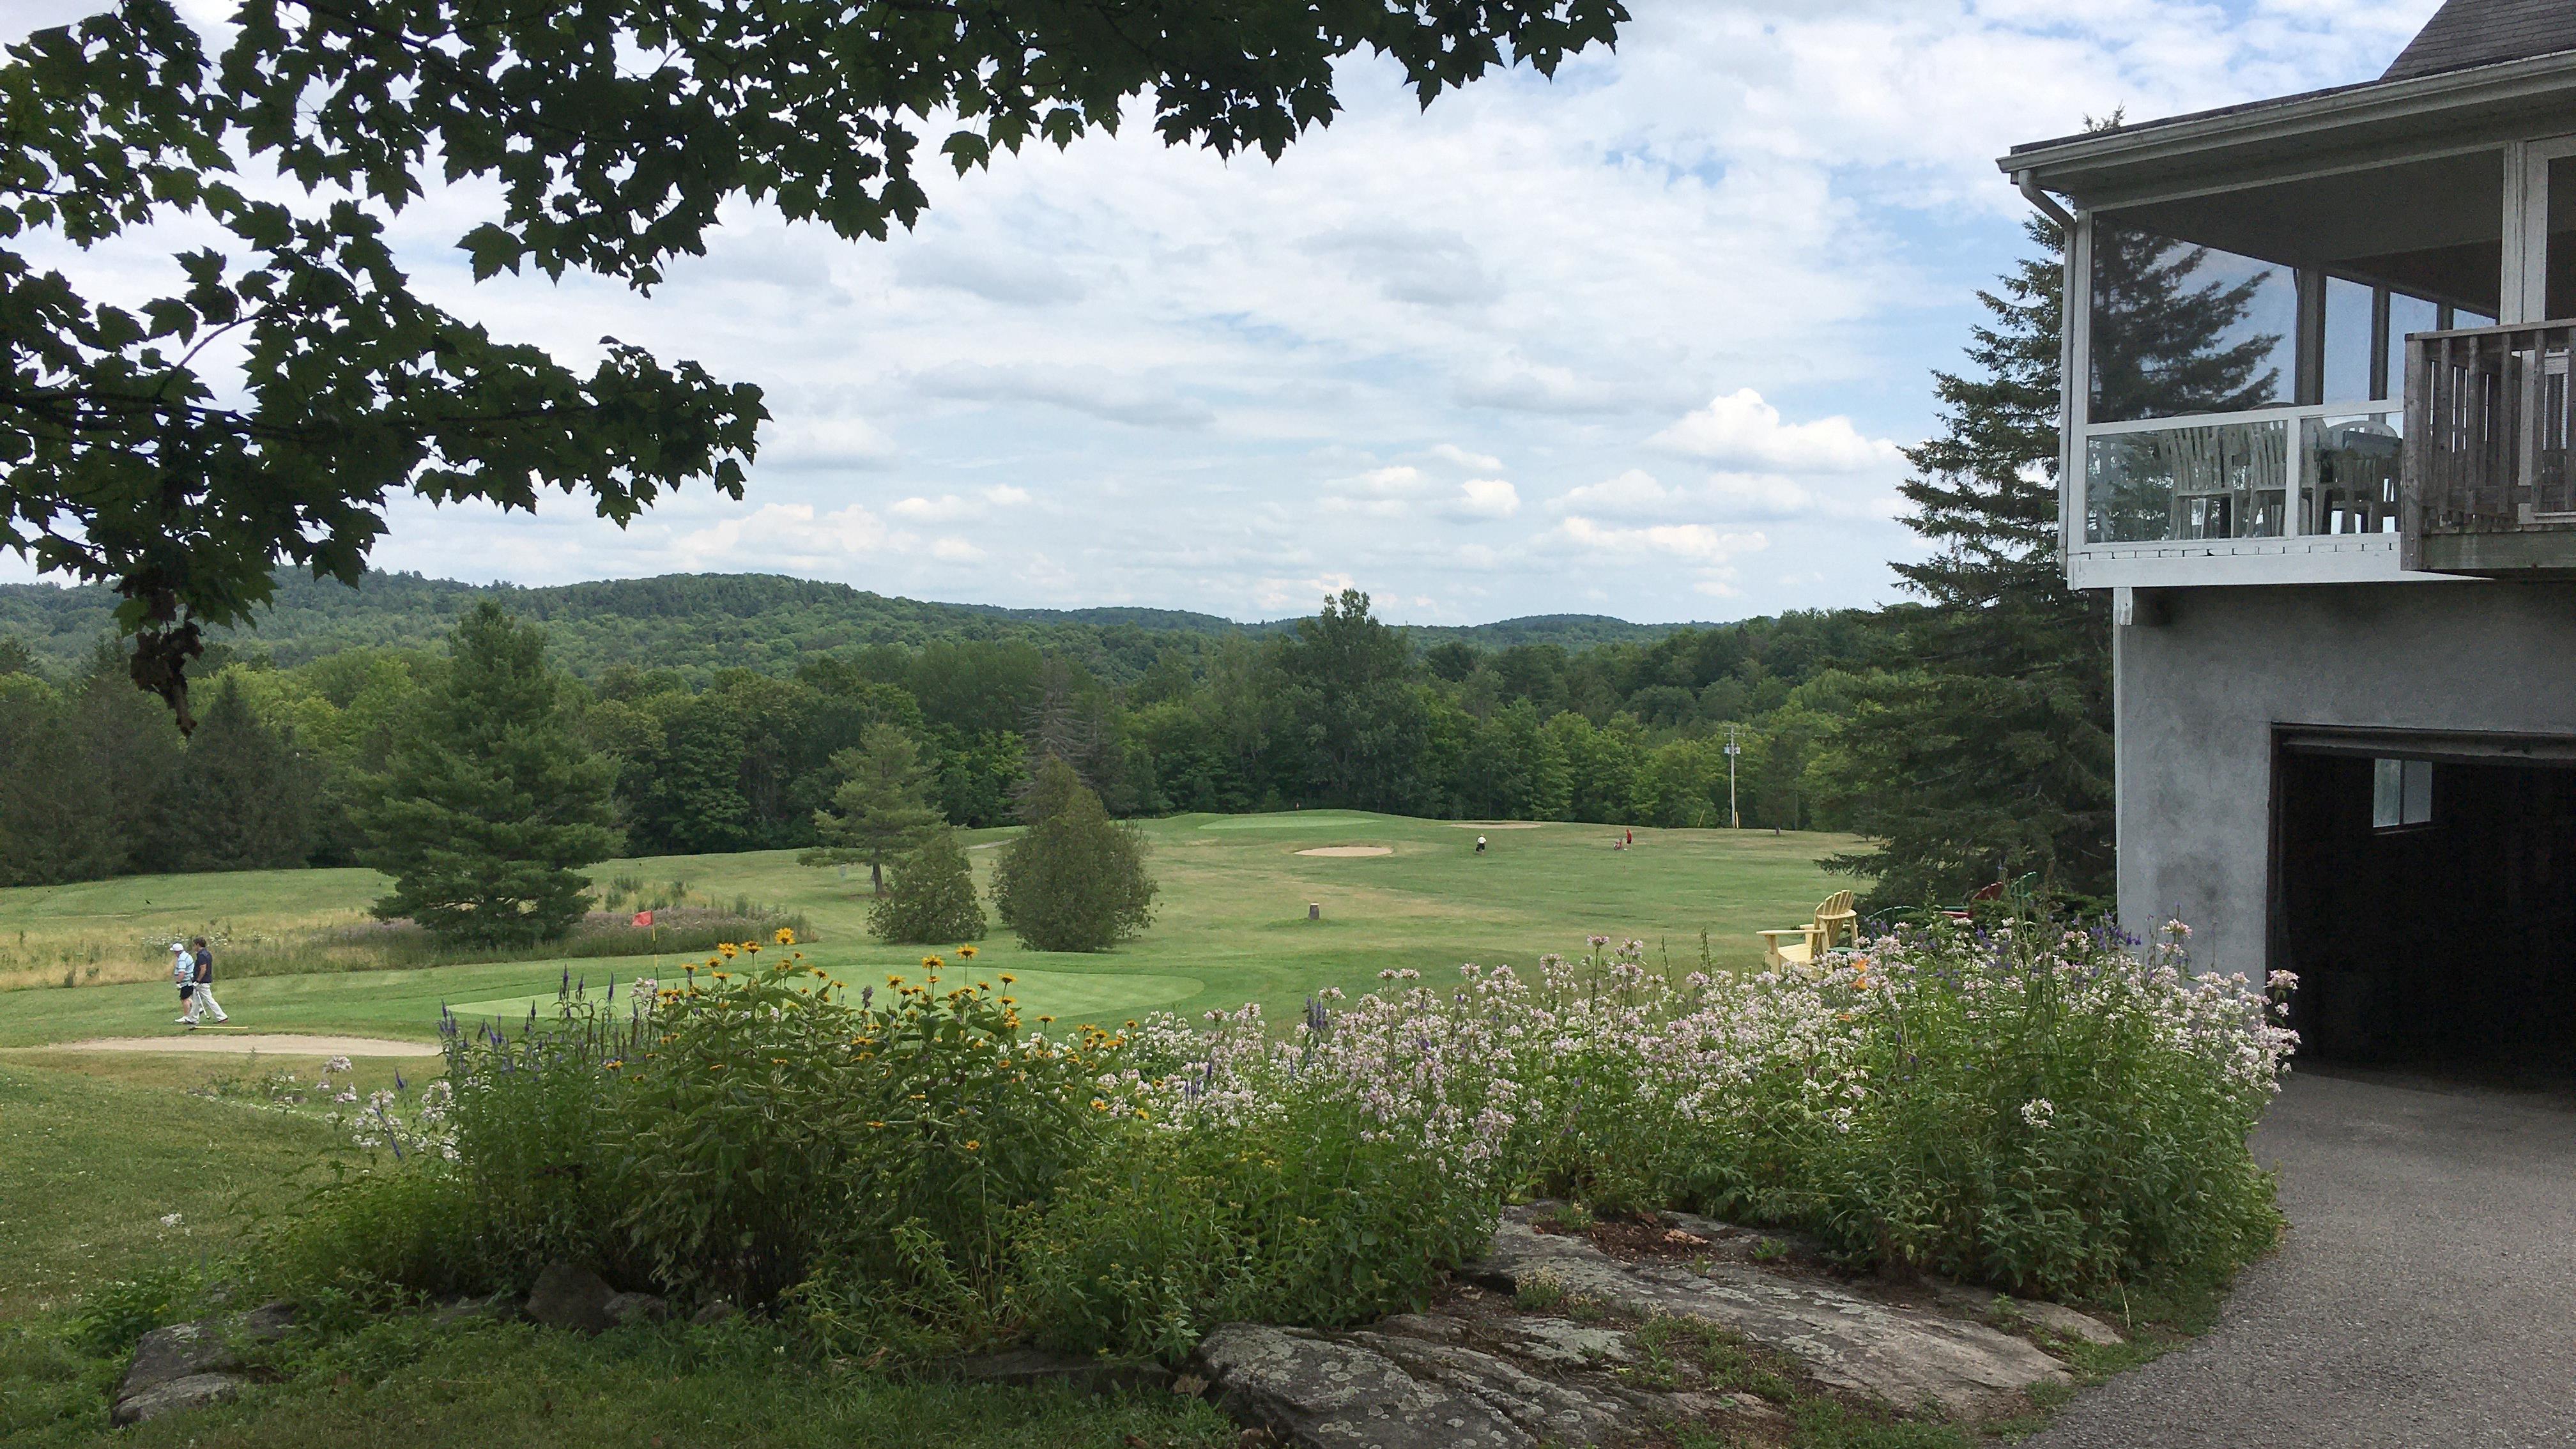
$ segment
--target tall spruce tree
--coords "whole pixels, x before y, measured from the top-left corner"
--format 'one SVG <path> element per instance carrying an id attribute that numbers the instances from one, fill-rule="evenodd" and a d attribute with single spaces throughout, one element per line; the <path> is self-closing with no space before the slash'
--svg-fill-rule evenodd
<path id="1" fill-rule="evenodd" d="M 1916 473 L 1899 490 L 1916 508 L 1907 524 L 1937 547 L 1928 560 L 1896 566 L 1906 588 L 1929 604 L 1906 611 L 1883 670 L 1864 686 L 1816 771 L 1827 794 L 1876 848 L 1833 859 L 1833 867 L 1876 878 L 1873 905 L 1898 906 L 1953 899 L 1999 878 L 2037 872 L 2057 890 L 2107 894 L 2116 868 L 2108 597 L 2067 588 L 2058 546 L 2063 233 L 2037 218 L 2027 225 L 2036 252 L 1979 297 L 1990 319 L 1972 330 L 1968 374 L 1934 374 L 1945 430 L 1907 455 Z M 2274 390 L 2274 336 L 2245 331 L 2260 280 L 2203 280 L 2207 251 L 2107 225 L 2097 231 L 2095 384 L 2119 417 L 2158 416 L 2256 406 Z"/>
<path id="2" fill-rule="evenodd" d="M 447 689 L 420 702 L 391 753 L 388 774 L 362 815 L 371 840 L 364 861 L 394 878 L 396 888 L 373 906 L 379 918 L 409 917 L 441 937 L 491 946 L 527 944 L 560 936 L 583 915 L 588 880 L 577 868 L 611 856 L 621 842 L 609 822 L 614 765 L 577 739 L 566 711 L 563 680 L 546 665 L 543 629 L 518 622 L 498 605 L 485 601 L 462 619 L 451 637 Z"/>
<path id="3" fill-rule="evenodd" d="M 799 854 L 800 863 L 815 867 L 866 862 L 871 872 L 872 894 L 884 894 L 884 863 L 909 851 L 946 821 L 926 801 L 928 776 L 912 737 L 895 725 L 879 722 L 867 726 L 857 747 L 833 754 L 831 766 L 846 778 L 833 795 L 833 809 L 815 813 L 817 831 L 824 843 Z"/>
<path id="4" fill-rule="evenodd" d="M 151 857 L 166 870 L 191 871 L 279 868 L 303 863 L 313 783 L 291 740 L 269 729 L 252 712 L 235 678 L 227 675 L 164 788 Z"/>

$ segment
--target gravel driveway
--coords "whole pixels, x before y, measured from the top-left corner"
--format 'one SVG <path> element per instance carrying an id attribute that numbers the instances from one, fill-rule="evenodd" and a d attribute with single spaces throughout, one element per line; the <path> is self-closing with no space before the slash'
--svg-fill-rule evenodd
<path id="1" fill-rule="evenodd" d="M 2292 1077 L 2253 1144 L 2259 1161 L 2278 1166 L 2291 1232 L 2280 1253 L 2244 1274 L 2216 1329 L 2204 1339 L 2083 1395 L 2028 1444 L 2033 1449 L 2261 1449 L 2261 1445 L 2313 1449 L 2499 1449 L 2576 1444 L 2576 1111 L 2563 1099 L 2414 1089 L 2304 1073 Z"/>

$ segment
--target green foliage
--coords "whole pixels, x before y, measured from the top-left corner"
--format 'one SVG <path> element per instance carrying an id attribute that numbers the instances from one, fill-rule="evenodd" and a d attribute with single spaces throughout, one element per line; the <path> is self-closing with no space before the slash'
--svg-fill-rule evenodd
<path id="1" fill-rule="evenodd" d="M 967 856 L 951 829 L 939 827 L 895 867 L 892 888 L 870 907 L 868 928 L 877 939 L 891 943 L 937 943 L 978 941 L 986 936 L 987 924 Z"/>
<path id="2" fill-rule="evenodd" d="M 102 1356 L 129 1353 L 142 1337 L 155 1328 L 189 1319 L 202 1309 L 208 1285 L 208 1269 L 202 1260 L 191 1259 L 154 1266 L 133 1278 L 113 1280 L 92 1286 L 82 1297 L 80 1309 L 73 1319 L 73 1340 L 87 1352 Z"/>
<path id="3" fill-rule="evenodd" d="M 801 855 L 799 863 L 821 866 L 863 861 L 870 867 L 873 889 L 882 895 L 884 862 L 919 845 L 943 821 L 925 802 L 925 772 L 912 737 L 890 724 L 869 725 L 857 747 L 834 754 L 831 767 L 845 778 L 832 797 L 832 811 L 816 815 L 817 832 L 826 843 Z"/>
<path id="4" fill-rule="evenodd" d="M 148 860 L 163 869 L 182 871 L 262 869 L 302 864 L 307 853 L 309 775 L 295 758 L 293 741 L 272 731 L 252 714 L 236 677 L 228 674 L 180 759 L 166 789 Z"/>
<path id="5" fill-rule="evenodd" d="M 21 181 L 0 202 L 0 234 L 80 247 L 159 223 L 218 235 L 221 243 L 178 257 L 185 288 L 131 308 L 94 302 L 16 249 L 0 251 L 0 285 L 22 301 L 0 438 L 12 470 L 0 537 L 52 572 L 116 586 L 136 683 L 167 698 L 188 728 L 186 673 L 209 625 L 247 623 L 281 560 L 355 584 L 393 489 L 532 510 L 540 485 L 589 494 L 600 514 L 622 523 L 692 479 L 739 497 L 764 410 L 759 391 L 615 342 L 588 377 L 440 310 L 415 293 L 385 238 L 389 220 L 439 172 L 483 203 L 458 241 L 479 279 L 532 267 L 555 279 L 571 269 L 650 289 L 672 257 L 696 254 L 728 201 L 763 201 L 852 240 L 915 224 L 927 202 L 914 161 L 936 154 L 963 173 L 1035 138 L 1064 147 L 1145 97 L 1167 142 L 1271 155 L 1336 112 L 1334 60 L 1366 51 L 1391 59 L 1423 102 L 1509 63 L 1551 74 L 1566 55 L 1612 40 L 1626 13 L 1617 0 L 1537 0 L 1461 13 L 1427 0 L 1367 8 L 1267 0 L 1125 30 L 1039 2 L 964 15 L 886 3 L 857 13 L 766 7 L 719 21 L 627 0 L 586 9 L 582 44 L 565 44 L 558 15 L 429 3 L 405 12 L 401 44 L 383 44 L 378 17 L 323 8 L 262 11 L 220 33 L 221 54 L 165 0 L 136 1 L 16 43 L 1 73 Z M 259 154 L 314 196 L 303 209 L 235 186 L 236 167 Z M 208 361 L 202 338 L 235 332 L 237 367 Z M 920 117 L 949 117 L 946 139 L 925 147 Z M 645 58 L 603 70 L 611 52 Z"/>
<path id="6" fill-rule="evenodd" d="M 1122 1131 L 1068 1178 L 1024 1251 L 1024 1300 L 1042 1341 L 1063 1350 L 1177 1358 L 1208 1325 L 1233 1320 L 1318 1325 L 1353 1324 L 1427 1302 L 1444 1269 L 1475 1256 L 1491 1235 L 1496 1204 L 1405 1145 L 1372 1132 L 1370 1119 L 1347 1103 L 1307 1100 L 1227 1129 Z"/>
<path id="7" fill-rule="evenodd" d="M 475 943 L 526 943 L 559 937 L 582 915 L 587 881 L 575 868 L 609 856 L 617 847 L 608 809 L 613 766 L 584 747 L 572 732 L 563 704 L 563 682 L 545 665 L 543 631 L 514 621 L 496 605 L 484 604 L 459 624 L 453 640 L 448 693 L 416 713 L 408 736 L 394 749 L 387 777 L 365 817 L 372 841 L 366 861 L 395 879 L 395 889 L 374 907 L 382 918 L 409 917 L 437 935 Z"/>
<path id="8" fill-rule="evenodd" d="M 1158 886 L 1145 871 L 1143 839 L 1131 828 L 1109 820 L 1098 796 L 1081 784 L 1062 760 L 1050 760 L 1038 771 L 1031 799 L 1047 801 L 1031 826 L 1001 850 L 990 889 L 998 914 L 1028 948 L 1043 951 L 1099 951 L 1147 928 Z"/>
<path id="9" fill-rule="evenodd" d="M 1276 667 L 1283 681 L 1279 706 L 1286 731 L 1303 747 L 1309 785 L 1324 802 L 1368 809 L 1402 809 L 1418 794 L 1413 768 L 1425 744 L 1421 697 L 1409 682 L 1412 654 L 1402 635 L 1371 615 L 1368 595 L 1347 588 L 1315 617 L 1299 621 L 1295 635 L 1277 652 Z"/>
<path id="10" fill-rule="evenodd" d="M 740 978 L 724 971 L 664 999 L 651 1015 L 652 1048 L 618 1066 L 619 1091 L 602 1136 L 617 1230 L 664 1284 L 763 1305 L 823 1269 L 827 1280 L 807 1296 L 808 1312 L 839 1301 L 828 1285 L 852 1279 L 906 1283 L 937 1298 L 944 1271 L 996 1303 L 1005 1277 L 1010 1230 L 1021 1211 L 1044 1198 L 1074 1155 L 1080 1060 L 1049 1043 L 1021 1039 L 1015 1008 L 985 986 L 942 988 L 935 968 L 924 983 L 893 987 L 880 1005 L 871 986 L 856 1001 L 793 959 Z M 936 1270 L 913 1229 L 938 1243 Z"/>

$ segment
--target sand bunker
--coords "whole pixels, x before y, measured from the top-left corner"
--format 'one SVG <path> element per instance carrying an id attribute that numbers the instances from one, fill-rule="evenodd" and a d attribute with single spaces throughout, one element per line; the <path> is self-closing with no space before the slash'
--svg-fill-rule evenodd
<path id="1" fill-rule="evenodd" d="M 442 1054 L 437 1044 L 361 1037 L 262 1033 L 236 1033 L 204 1028 L 186 1035 L 134 1038 L 107 1038 L 49 1044 L 43 1050 L 62 1051 L 166 1052 L 181 1053 L 260 1053 L 297 1056 L 397 1057 L 432 1057 Z"/>
<path id="2" fill-rule="evenodd" d="M 1395 853 L 1391 847 L 1377 846 L 1334 846 L 1304 849 L 1294 852 L 1300 856 L 1342 858 L 1386 856 Z"/>
<path id="3" fill-rule="evenodd" d="M 1509 822 L 1441 822 L 1451 828 L 1480 831 L 1523 830 L 1533 830 L 1543 828 L 1544 822 L 1513 821 Z"/>

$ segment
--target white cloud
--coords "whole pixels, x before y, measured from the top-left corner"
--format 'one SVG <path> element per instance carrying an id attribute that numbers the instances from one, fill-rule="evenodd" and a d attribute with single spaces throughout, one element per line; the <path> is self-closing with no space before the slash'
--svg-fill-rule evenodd
<path id="1" fill-rule="evenodd" d="M 1497 456 L 1475 452 L 1451 443 L 1441 443 L 1428 450 L 1430 456 L 1475 472 L 1489 474 L 1503 471 L 1503 461 Z"/>
<path id="2" fill-rule="evenodd" d="M 1738 468 L 1763 468 L 1796 473 L 1845 473 L 1901 464 L 1901 455 L 1894 441 L 1864 437 L 1846 416 L 1832 416 L 1805 423 L 1784 423 L 1780 411 L 1750 387 L 1717 398 L 1647 440 L 1649 446 Z"/>
<path id="3" fill-rule="evenodd" d="M 919 390 L 934 397 L 1005 403 L 1033 402 L 1050 404 L 1102 419 L 1144 428 L 1199 428 L 1214 420 L 1209 407 L 1171 387 L 1132 377 L 1078 368 L 954 362 L 918 375 L 913 381 Z"/>
<path id="4" fill-rule="evenodd" d="M 1457 496 L 1446 505 L 1446 512 L 1453 517 L 1463 519 L 1507 519 L 1518 513 L 1522 502 L 1512 482 L 1498 479 L 1472 479 L 1460 485 Z"/>
<path id="5" fill-rule="evenodd" d="M 1575 549 L 1587 553 L 1632 558 L 1659 556 L 1710 564 L 1723 564 L 1739 554 L 1768 548 L 1769 539 L 1761 532 L 1724 532 L 1705 524 L 1662 524 L 1625 528 L 1604 526 L 1578 514 L 1564 518 L 1556 534 Z"/>
<path id="6" fill-rule="evenodd" d="M 934 540 L 931 549 L 933 557 L 947 562 L 969 562 L 981 560 L 986 557 L 985 551 L 962 537 L 944 536 Z"/>

